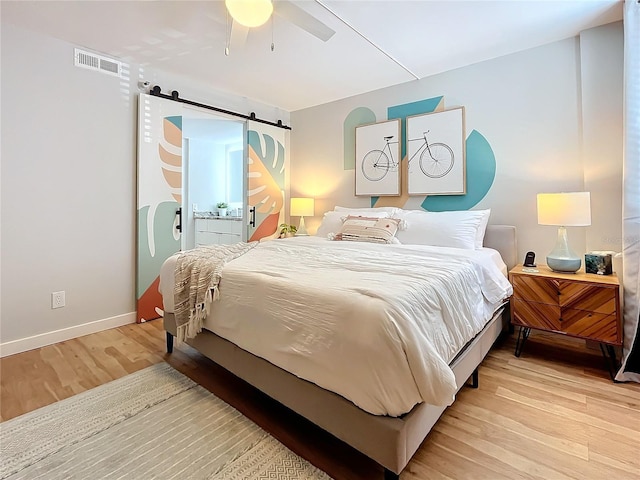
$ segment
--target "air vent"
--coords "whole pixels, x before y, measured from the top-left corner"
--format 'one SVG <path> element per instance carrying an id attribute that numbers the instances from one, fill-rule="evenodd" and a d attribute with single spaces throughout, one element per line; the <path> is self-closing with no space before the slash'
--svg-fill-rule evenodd
<path id="1" fill-rule="evenodd" d="M 122 68 L 122 64 L 120 61 L 90 52 L 75 48 L 74 51 L 74 63 L 76 67 L 84 68 L 119 77 L 121 77 Z"/>

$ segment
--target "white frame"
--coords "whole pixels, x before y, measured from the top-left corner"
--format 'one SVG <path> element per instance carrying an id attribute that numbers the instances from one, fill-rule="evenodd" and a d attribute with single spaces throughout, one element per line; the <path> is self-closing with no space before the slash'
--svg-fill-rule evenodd
<path id="1" fill-rule="evenodd" d="M 457 107 L 452 109 L 407 117 L 406 139 L 407 145 L 408 173 L 407 186 L 409 195 L 466 195 L 466 165 L 464 111 L 464 107 Z"/>
<path id="2" fill-rule="evenodd" d="M 401 132 L 399 119 L 385 121 L 356 127 L 355 138 L 355 196 L 396 196 L 400 195 Z M 387 144 L 385 137 L 392 137 Z"/>

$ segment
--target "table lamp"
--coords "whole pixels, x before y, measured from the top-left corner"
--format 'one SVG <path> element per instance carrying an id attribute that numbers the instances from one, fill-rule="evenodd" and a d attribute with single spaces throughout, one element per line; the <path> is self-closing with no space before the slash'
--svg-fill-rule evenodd
<path id="1" fill-rule="evenodd" d="M 546 257 L 547 265 L 555 272 L 574 273 L 581 268 L 581 257 L 571 250 L 568 241 L 566 226 L 589 226 L 591 223 L 590 192 L 572 192 L 570 193 L 542 193 L 537 195 L 537 202 L 538 224 L 543 225 L 551 225 L 558 226 L 558 235 L 555 247 Z"/>
<path id="2" fill-rule="evenodd" d="M 305 216 L 314 216 L 314 198 L 297 198 L 291 198 L 290 209 L 290 216 L 299 216 L 300 220 L 298 228 L 295 235 L 298 236 L 308 235 L 305 227 L 304 220 Z"/>

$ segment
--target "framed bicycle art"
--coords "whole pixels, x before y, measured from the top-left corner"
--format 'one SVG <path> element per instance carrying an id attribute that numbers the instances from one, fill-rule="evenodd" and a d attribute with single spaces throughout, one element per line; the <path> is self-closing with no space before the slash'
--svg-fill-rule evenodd
<path id="1" fill-rule="evenodd" d="M 356 161 L 355 170 L 355 196 L 395 196 L 400 195 L 400 157 L 401 153 L 400 136 L 400 119 L 395 119 L 356 127 L 355 141 L 355 157 Z"/>
<path id="2" fill-rule="evenodd" d="M 464 195 L 466 191 L 465 134 L 464 127 L 464 106 L 453 109 L 407 117 L 407 127 L 408 191 L 408 195 Z"/>

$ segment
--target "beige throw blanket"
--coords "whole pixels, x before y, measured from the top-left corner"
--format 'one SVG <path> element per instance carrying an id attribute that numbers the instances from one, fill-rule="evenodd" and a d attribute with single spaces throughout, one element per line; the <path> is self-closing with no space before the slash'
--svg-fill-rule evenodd
<path id="1" fill-rule="evenodd" d="M 186 251 L 180 254 L 176 263 L 174 295 L 175 307 L 174 313 L 177 326 L 177 342 L 179 343 L 189 338 L 193 338 L 202 330 L 203 322 L 207 315 L 212 301 L 219 299 L 219 285 L 223 268 L 226 263 L 242 255 L 256 246 L 259 242 L 246 243 L 242 242 L 237 244 L 225 245 L 205 246 Z"/>

